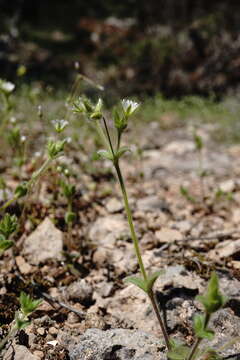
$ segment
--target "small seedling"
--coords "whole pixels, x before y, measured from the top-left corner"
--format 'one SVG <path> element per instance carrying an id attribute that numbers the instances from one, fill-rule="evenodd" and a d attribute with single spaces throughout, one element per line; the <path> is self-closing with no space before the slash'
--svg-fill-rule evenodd
<path id="1" fill-rule="evenodd" d="M 26 136 L 22 135 L 20 130 L 19 126 L 15 126 L 9 130 L 8 137 L 7 137 L 9 145 L 11 146 L 15 159 L 15 164 L 19 167 L 21 167 L 24 163 L 25 158 L 26 140 Z"/>
<path id="2" fill-rule="evenodd" d="M 75 185 L 71 184 L 69 181 L 67 182 L 63 180 L 60 181 L 60 187 L 61 185 L 62 192 L 65 197 L 67 201 L 68 207 L 68 209 L 65 215 L 65 220 L 68 225 L 72 224 L 76 218 L 76 214 L 73 211 L 73 200 L 74 196 L 76 193 L 76 189 Z"/>
<path id="3" fill-rule="evenodd" d="M 17 332 L 25 328 L 30 324 L 30 320 L 29 317 L 31 313 L 35 311 L 42 301 L 41 299 L 33 300 L 29 295 L 22 291 L 19 298 L 20 308 L 15 314 L 15 317 L 11 325 L 11 326 L 10 330 L 8 334 L 0 343 L 0 351 L 2 350 L 7 342 L 17 334 Z"/>
<path id="4" fill-rule="evenodd" d="M 17 219 L 15 215 L 11 215 L 7 213 L 6 213 L 0 222 L 0 254 L 9 248 L 12 247 L 13 243 L 14 242 L 9 239 L 11 235 L 12 234 L 16 231 L 18 223 Z"/>

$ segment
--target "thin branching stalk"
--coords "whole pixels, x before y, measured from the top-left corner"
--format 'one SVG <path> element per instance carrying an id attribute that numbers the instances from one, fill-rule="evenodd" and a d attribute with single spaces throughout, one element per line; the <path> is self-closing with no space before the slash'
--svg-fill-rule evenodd
<path id="1" fill-rule="evenodd" d="M 115 153 L 114 152 L 113 146 L 110 135 L 106 121 L 106 120 L 103 116 L 103 121 L 107 136 L 108 141 L 110 146 L 111 152 L 114 158 Z"/>

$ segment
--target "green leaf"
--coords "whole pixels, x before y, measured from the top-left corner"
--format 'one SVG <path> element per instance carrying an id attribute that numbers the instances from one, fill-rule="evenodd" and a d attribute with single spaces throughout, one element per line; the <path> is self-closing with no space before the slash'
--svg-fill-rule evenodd
<path id="1" fill-rule="evenodd" d="M 125 277 L 124 281 L 127 282 L 131 283 L 135 285 L 139 288 L 143 290 L 146 293 L 148 293 L 148 286 L 144 279 L 137 277 L 131 276 L 126 278 Z"/>
<path id="2" fill-rule="evenodd" d="M 149 292 L 153 287 L 155 282 L 158 278 L 160 276 L 164 274 L 165 272 L 164 270 L 160 270 L 160 271 L 155 272 L 151 275 L 148 276 L 147 281 L 147 291 Z"/>
<path id="3" fill-rule="evenodd" d="M 76 213 L 72 212 L 73 211 L 68 211 L 65 215 L 65 222 L 68 224 L 73 223 L 75 221 L 76 217 Z"/>
<path id="4" fill-rule="evenodd" d="M 203 148 L 203 144 L 202 137 L 196 134 L 194 135 L 194 139 L 195 145 L 197 150 L 201 150 Z"/>
<path id="5" fill-rule="evenodd" d="M 9 237 L 17 228 L 18 223 L 17 222 L 17 218 L 15 215 L 11 215 L 7 213 L 6 213 L 2 219 L 1 218 L 0 225 L 0 233 L 2 233 L 5 237 L 7 240 Z"/>
<path id="6" fill-rule="evenodd" d="M 114 124 L 116 129 L 121 133 L 126 129 L 128 124 L 127 117 L 125 116 L 120 116 L 117 110 L 115 109 L 113 116 L 114 116 Z"/>
<path id="7" fill-rule="evenodd" d="M 33 300 L 29 295 L 24 292 L 21 292 L 19 300 L 21 308 L 22 313 L 27 316 L 28 315 L 34 311 L 39 305 L 42 301 L 41 299 Z"/>
<path id="8" fill-rule="evenodd" d="M 205 315 L 199 314 L 194 316 L 194 329 L 195 333 L 198 338 L 212 340 L 214 336 L 214 331 L 210 330 L 212 329 L 205 328 Z"/>
<path id="9" fill-rule="evenodd" d="M 14 193 L 15 197 L 19 198 L 23 197 L 27 194 L 28 188 L 28 183 L 26 182 L 22 182 L 24 183 L 19 184 L 16 188 Z"/>
<path id="10" fill-rule="evenodd" d="M 109 151 L 102 149 L 104 150 L 98 150 L 97 152 L 98 154 L 101 158 L 113 161 L 114 159 L 112 153 L 109 152 Z"/>
<path id="11" fill-rule="evenodd" d="M 223 296 L 220 291 L 219 286 L 218 278 L 216 273 L 214 272 L 213 272 L 210 279 L 207 290 L 206 294 L 202 296 L 197 296 L 196 299 L 202 303 L 204 307 L 206 312 L 209 314 L 213 313 L 220 309 L 220 308 L 224 306 L 227 301 L 227 297 Z"/>
<path id="12" fill-rule="evenodd" d="M 188 356 L 190 352 L 190 348 L 185 345 L 178 343 L 171 339 L 170 341 L 171 349 L 167 354 L 168 359 L 175 360 L 185 360 Z"/>
<path id="13" fill-rule="evenodd" d="M 224 358 L 220 356 L 216 351 L 216 350 L 209 348 L 207 349 L 203 352 L 204 357 L 202 357 L 202 359 L 207 360 L 221 360 Z"/>
<path id="14" fill-rule="evenodd" d="M 30 321 L 26 319 L 17 318 L 15 319 L 16 323 L 16 326 L 18 330 L 21 330 L 26 328 L 30 323 Z"/>
<path id="15" fill-rule="evenodd" d="M 124 147 L 126 146 L 122 147 L 121 147 L 116 154 L 116 157 L 119 158 L 125 154 L 127 152 L 131 152 L 131 149 L 128 147 Z"/>
<path id="16" fill-rule="evenodd" d="M 190 195 L 188 189 L 183 186 L 180 186 L 180 192 L 182 196 L 183 196 L 189 201 L 193 203 L 197 202 L 196 201 L 195 198 Z"/>
<path id="17" fill-rule="evenodd" d="M 13 241 L 7 240 L 3 234 L 0 234 L 0 253 L 6 250 L 12 246 L 13 245 Z"/>

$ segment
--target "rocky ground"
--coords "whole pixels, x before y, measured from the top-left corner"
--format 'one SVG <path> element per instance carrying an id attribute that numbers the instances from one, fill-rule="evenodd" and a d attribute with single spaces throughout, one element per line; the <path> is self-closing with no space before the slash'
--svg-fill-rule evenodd
<path id="1" fill-rule="evenodd" d="M 31 294 L 44 299 L 38 310 L 33 313 L 31 324 L 8 343 L 0 357 L 5 360 L 16 359 L 32 360 L 45 359 L 98 360 L 117 359 L 152 360 L 165 359 L 165 348 L 157 322 L 144 293 L 134 286 L 122 282 L 126 276 L 137 272 L 137 265 L 118 186 L 109 170 L 109 162 L 99 163 L 96 172 L 90 172 L 82 167 L 74 206 L 78 214 L 76 223 L 69 233 L 65 228 L 62 221 L 66 204 L 62 201 L 54 202 L 51 187 L 51 176 L 45 176 L 42 180 L 37 197 L 33 197 L 25 212 L 29 215 L 13 250 L 8 250 L 0 260 L 0 306 L 1 338 L 6 334 L 18 305 L 17 297 L 22 289 Z M 192 344 L 194 337 L 192 326 L 193 315 L 202 308 L 195 299 L 196 295 L 204 292 L 211 271 L 215 269 L 218 273 L 222 290 L 228 297 L 227 306 L 215 315 L 211 325 L 216 331 L 216 336 L 212 344 L 217 350 L 240 333 L 240 231 L 239 227 L 240 215 L 240 145 L 225 146 L 213 143 L 210 137 L 215 128 L 206 125 L 199 131 L 205 144 L 202 155 L 202 166 L 207 172 L 203 185 L 198 174 L 198 157 L 192 137 L 192 129 L 187 127 L 162 132 L 158 123 L 149 123 L 146 129 L 139 129 L 137 147 L 143 150 L 137 155 L 130 155 L 122 161 L 122 168 L 127 180 L 130 202 L 147 269 L 152 272 L 164 268 L 165 272 L 157 281 L 155 286 L 156 294 L 168 324 L 170 334 Z M 222 351 L 223 356 L 240 353 L 240 340 Z M 194 201 L 189 200 L 180 193 L 180 187 L 186 188 Z M 71 165 L 76 168 L 78 164 L 76 155 Z M 19 211 L 16 204 L 10 211 Z"/>

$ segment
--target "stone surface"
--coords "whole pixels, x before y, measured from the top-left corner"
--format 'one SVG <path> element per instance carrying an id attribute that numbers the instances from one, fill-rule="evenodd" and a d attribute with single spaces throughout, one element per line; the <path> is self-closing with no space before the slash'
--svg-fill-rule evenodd
<path id="1" fill-rule="evenodd" d="M 76 300 L 81 303 L 83 304 L 86 303 L 91 300 L 93 292 L 92 286 L 84 279 L 82 279 L 74 282 L 65 289 L 65 295 L 68 300 Z"/>
<path id="2" fill-rule="evenodd" d="M 17 265 L 19 269 L 22 274 L 29 274 L 32 270 L 32 266 L 28 264 L 22 256 L 16 256 L 15 259 Z"/>
<path id="3" fill-rule="evenodd" d="M 221 242 L 216 246 L 214 250 L 210 251 L 208 255 L 210 259 L 216 260 L 217 256 L 219 258 L 225 258 L 233 255 L 239 252 L 240 252 L 240 239 L 236 240 L 226 240 L 222 242 Z"/>
<path id="4" fill-rule="evenodd" d="M 126 221 L 122 215 L 109 215 L 109 216 L 98 218 L 94 224 L 90 227 L 89 236 L 90 240 L 98 245 L 102 245 L 107 247 L 111 247 L 115 244 L 116 240 L 125 237 L 129 237 L 129 233 L 128 226 Z"/>
<path id="5" fill-rule="evenodd" d="M 115 359 L 122 360 L 160 360 L 165 359 L 164 348 L 162 340 L 141 331 L 121 329 L 116 329 L 104 331 L 97 329 L 88 329 L 79 339 L 78 343 L 76 345 L 72 345 L 69 349 L 69 355 L 71 360 L 111 360 Z"/>
<path id="6" fill-rule="evenodd" d="M 18 360 L 39 360 L 39 357 L 34 356 L 25 346 L 19 345 L 13 345 L 15 346 L 10 346 L 3 358 L 3 360 L 13 360 L 11 359 Z"/>
<path id="7" fill-rule="evenodd" d="M 154 212 L 164 210 L 167 208 L 167 204 L 157 196 L 153 195 L 152 196 L 148 196 L 138 200 L 137 203 L 137 209 L 141 211 L 147 211 Z"/>
<path id="8" fill-rule="evenodd" d="M 122 202 L 115 198 L 111 198 L 106 204 L 106 207 L 109 213 L 115 213 L 120 211 L 123 210 L 124 207 Z"/>
<path id="9" fill-rule="evenodd" d="M 29 263 L 37 265 L 49 259 L 61 260 L 62 256 L 63 244 L 63 233 L 55 227 L 51 220 L 47 217 L 26 239 L 24 243 L 24 247 L 23 251 L 27 258 Z"/>
<path id="10" fill-rule="evenodd" d="M 160 230 L 155 232 L 155 235 L 159 242 L 162 243 L 174 242 L 175 241 L 180 240 L 182 239 L 182 235 L 178 230 L 167 228 L 166 229 L 165 227 Z"/>
<path id="11" fill-rule="evenodd" d="M 232 192 L 234 190 L 235 186 L 235 182 L 231 179 L 224 181 L 220 183 L 219 188 L 222 190 L 220 191 L 227 192 Z"/>

